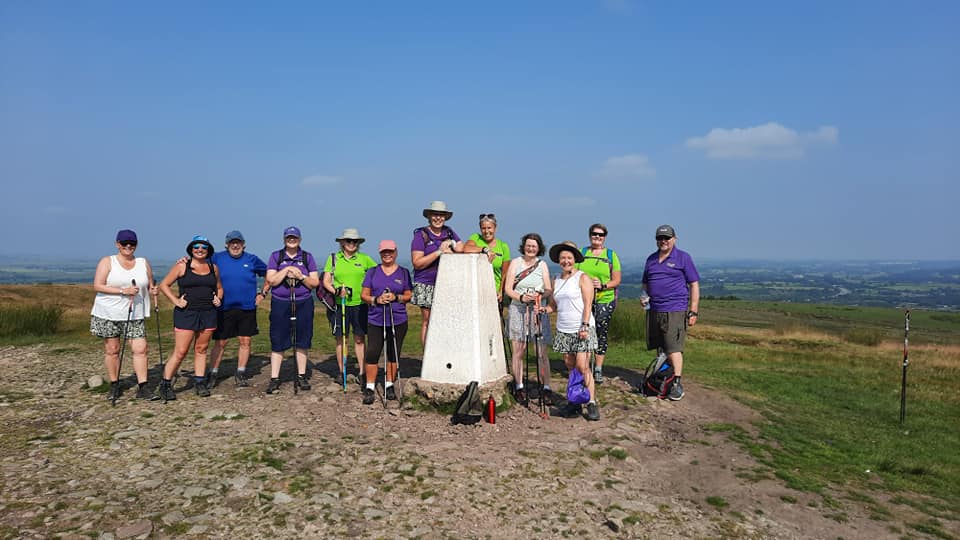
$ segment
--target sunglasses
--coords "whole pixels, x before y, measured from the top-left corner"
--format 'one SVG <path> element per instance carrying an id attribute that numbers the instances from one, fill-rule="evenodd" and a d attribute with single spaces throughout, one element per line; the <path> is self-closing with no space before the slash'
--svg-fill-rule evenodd
<path id="1" fill-rule="evenodd" d="M 494 219 L 495 221 L 496 217 L 493 213 L 484 214 L 483 213 L 479 215 L 479 220 L 490 219 Z"/>
<path id="2" fill-rule="evenodd" d="M 657 242 L 664 242 L 668 241 L 673 238 L 672 237 L 666 236 L 657 236 L 656 239 Z"/>
<path id="3" fill-rule="evenodd" d="M 358 240 L 354 239 L 343 239 L 342 241 L 345 243 L 353 244 L 357 244 L 358 242 Z"/>
<path id="4" fill-rule="evenodd" d="M 195 250 L 199 249 L 208 250 L 208 248 L 205 244 L 201 244 L 197 243 L 198 244 L 194 244 L 190 247 Z"/>
<path id="5" fill-rule="evenodd" d="M 608 234 L 607 233 L 599 231 L 594 231 L 589 234 L 593 237 L 604 237 Z"/>
<path id="6" fill-rule="evenodd" d="M 137 242 L 133 241 L 123 241 L 119 242 L 120 246 L 125 247 L 135 247 L 137 246 Z"/>

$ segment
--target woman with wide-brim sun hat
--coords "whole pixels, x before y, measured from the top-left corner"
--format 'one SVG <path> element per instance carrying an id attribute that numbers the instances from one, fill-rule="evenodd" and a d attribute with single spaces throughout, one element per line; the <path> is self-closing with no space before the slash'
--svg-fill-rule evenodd
<path id="1" fill-rule="evenodd" d="M 554 403 L 550 381 L 550 367 L 547 348 L 551 335 L 549 318 L 541 311 L 552 292 L 549 270 L 545 262 L 541 258 L 546 249 L 541 236 L 536 233 L 527 233 L 521 239 L 519 249 L 521 255 L 510 261 L 504 276 L 504 292 L 511 300 L 508 310 L 507 324 L 508 334 L 512 346 L 511 373 L 514 378 L 514 396 L 520 404 L 527 405 L 528 395 L 523 379 L 525 372 L 523 361 L 530 338 L 537 335 L 536 329 L 539 324 L 539 338 L 533 337 L 539 344 L 538 350 L 537 367 L 542 388 L 536 389 L 542 393 L 545 404 L 549 406 Z"/>
<path id="2" fill-rule="evenodd" d="M 94 279 L 95 300 L 91 313 L 90 332 L 104 341 L 104 362 L 111 386 L 108 397 L 113 400 L 119 398 L 121 393 L 119 356 L 122 339 L 129 341 L 133 355 L 133 364 L 138 383 L 137 398 L 148 400 L 153 397 L 146 388 L 148 376 L 147 344 L 145 318 L 150 316 L 150 295 L 156 302 L 157 289 L 153 281 L 152 269 L 146 258 L 134 256 L 138 245 L 138 237 L 134 231 L 126 229 L 118 231 L 115 241 L 117 254 L 101 258 L 97 266 Z"/>
<path id="3" fill-rule="evenodd" d="M 584 261 L 576 265 L 577 269 L 581 270 L 591 278 L 595 291 L 595 295 L 592 308 L 596 323 L 598 345 L 595 354 L 594 377 L 596 384 L 603 384 L 602 368 L 608 348 L 608 333 L 611 320 L 617 305 L 617 289 L 621 282 L 621 265 L 617 253 L 606 246 L 608 230 L 604 224 L 594 223 L 588 229 L 590 245 L 581 249 Z"/>
<path id="4" fill-rule="evenodd" d="M 327 257 L 323 270 L 323 281 L 322 286 L 336 298 L 337 311 L 325 310 L 336 341 L 336 356 L 338 365 L 337 384 L 343 384 L 340 378 L 344 372 L 344 345 L 352 330 L 356 355 L 358 359 L 359 370 L 358 381 L 364 378 L 365 339 L 367 331 L 368 306 L 362 301 L 361 292 L 366 271 L 376 266 L 376 262 L 368 255 L 360 251 L 360 247 L 365 241 L 356 228 L 346 228 L 335 240 L 340 246 L 339 250 Z M 341 314 L 344 304 L 347 309 Z"/>
<path id="5" fill-rule="evenodd" d="M 561 273 L 553 282 L 553 293 L 545 310 L 547 313 L 556 312 L 556 334 L 554 338 L 553 348 L 555 352 L 561 353 L 568 369 L 577 369 L 582 375 L 590 396 L 590 400 L 587 405 L 587 419 L 593 421 L 600 420 L 599 409 L 596 401 L 595 382 L 589 367 L 589 353 L 596 348 L 597 343 L 595 321 L 592 311 L 594 292 L 593 282 L 588 275 L 577 269 L 575 265 L 583 261 L 583 255 L 573 241 L 565 241 L 550 247 L 550 259 L 561 267 Z M 563 410 L 561 415 L 568 416 L 579 412 L 580 405 Z"/>
<path id="6" fill-rule="evenodd" d="M 217 308 L 222 304 L 223 290 L 217 266 L 211 260 L 215 249 L 205 236 L 197 235 L 187 245 L 185 249 L 190 258 L 176 262 L 159 285 L 159 289 L 175 306 L 173 316 L 175 342 L 174 349 L 164 366 L 163 379 L 157 389 L 157 395 L 165 401 L 176 400 L 172 387 L 172 380 L 193 342 L 194 353 L 194 387 L 197 395 L 203 397 L 211 395 L 206 383 L 206 365 L 208 345 L 217 326 Z M 176 281 L 180 296 L 174 294 L 171 288 Z"/>
<path id="7" fill-rule="evenodd" d="M 448 209 L 444 201 L 432 201 L 429 207 L 424 209 L 422 213 L 429 225 L 414 230 L 411 245 L 411 259 L 414 270 L 413 304 L 421 307 L 422 323 L 420 335 L 422 344 L 425 344 L 437 275 L 441 255 L 456 252 L 463 252 L 463 244 L 458 234 L 445 224 L 453 217 L 453 212 Z"/>

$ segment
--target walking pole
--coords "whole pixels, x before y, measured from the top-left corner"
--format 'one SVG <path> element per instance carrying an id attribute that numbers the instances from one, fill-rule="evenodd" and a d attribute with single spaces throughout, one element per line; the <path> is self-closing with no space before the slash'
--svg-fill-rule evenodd
<path id="1" fill-rule="evenodd" d="M 394 321 L 392 302 L 389 310 L 390 318 L 391 336 L 394 349 L 394 353 L 396 362 L 396 371 L 394 385 L 397 386 L 397 391 L 398 405 L 402 410 L 403 402 L 403 389 L 400 385 L 401 380 L 400 367 L 400 353 L 397 342 L 396 331 Z M 385 379 L 387 366 L 385 362 Z M 386 358 L 390 358 L 388 354 Z"/>
<path id="2" fill-rule="evenodd" d="M 341 294 L 340 298 L 341 316 L 341 338 L 342 344 L 341 363 L 343 392 L 346 393 L 347 389 L 347 368 L 348 346 L 346 336 L 347 331 L 346 324 L 346 297 Z"/>
<path id="3" fill-rule="evenodd" d="M 297 323 L 295 295 L 296 280 L 288 278 L 287 283 L 290 293 L 290 306 L 291 312 L 290 316 L 294 371 L 295 373 L 293 385 L 294 393 L 297 396 L 299 389 L 298 367 L 297 358 L 297 342 L 296 327 Z"/>
<path id="4" fill-rule="evenodd" d="M 536 307 L 535 311 L 536 316 L 535 327 L 536 331 L 534 348 L 536 357 L 537 377 L 539 390 L 538 391 L 539 413 L 541 417 L 545 419 L 549 417 L 547 413 L 543 398 L 544 390 L 543 376 L 540 367 L 540 353 L 542 333 L 541 317 L 539 310 L 541 303 L 541 293 L 537 293 L 536 298 Z"/>
<path id="5" fill-rule="evenodd" d="M 115 406 L 119 395 L 119 388 L 122 371 L 122 364 L 125 351 L 125 347 L 127 339 L 127 335 L 129 323 L 132 316 L 135 294 L 130 299 L 127 318 L 124 324 L 123 330 L 123 334 L 121 342 L 121 349 L 119 357 L 117 373 L 117 385 L 116 389 L 111 389 L 111 400 L 112 406 Z M 132 287 L 136 287 L 136 283 L 135 279 L 131 279 Z"/>
<path id="6" fill-rule="evenodd" d="M 902 372 L 901 397 L 900 410 L 900 424 L 903 425 L 905 420 L 906 391 L 908 361 L 908 341 L 910 317 L 910 310 L 908 309 L 905 313 L 905 329 L 903 353 Z"/>
<path id="7" fill-rule="evenodd" d="M 532 308 L 531 304 L 525 304 L 525 322 L 526 322 L 524 330 L 524 348 L 525 354 L 524 371 L 522 379 L 525 389 L 529 383 L 530 349 L 529 344 L 531 334 L 533 331 L 533 322 L 531 318 Z M 525 391 L 526 402 L 524 405 L 529 408 L 529 391 Z"/>
<path id="8" fill-rule="evenodd" d="M 153 299 L 155 300 L 154 311 L 156 321 L 157 335 L 159 358 L 158 366 L 161 370 L 161 376 L 162 374 L 162 370 L 165 364 L 163 355 L 162 350 L 162 345 L 160 323 L 159 319 L 160 315 L 159 306 L 159 301 L 157 296 Z M 157 284 L 154 282 L 154 287 Z"/>
<path id="9" fill-rule="evenodd" d="M 389 353 L 386 338 L 386 319 L 387 305 L 383 304 L 382 307 L 383 322 L 382 333 L 382 344 L 384 351 L 384 379 L 382 401 L 383 407 L 387 409 L 386 389 L 386 385 L 388 373 L 389 357 Z M 379 370 L 379 357 L 378 359 L 378 372 Z"/>

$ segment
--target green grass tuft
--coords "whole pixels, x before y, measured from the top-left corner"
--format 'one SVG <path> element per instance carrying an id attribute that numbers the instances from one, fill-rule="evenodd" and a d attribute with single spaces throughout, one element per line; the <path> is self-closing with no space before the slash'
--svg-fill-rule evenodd
<path id="1" fill-rule="evenodd" d="M 60 326 L 65 309 L 59 306 L 40 306 L 0 306 L 0 338 L 10 338 L 24 336 L 43 336 L 55 334 Z"/>

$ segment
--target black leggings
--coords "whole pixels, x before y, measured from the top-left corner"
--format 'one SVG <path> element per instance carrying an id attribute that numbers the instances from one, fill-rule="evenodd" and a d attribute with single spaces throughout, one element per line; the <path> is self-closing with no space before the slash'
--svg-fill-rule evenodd
<path id="1" fill-rule="evenodd" d="M 394 341 L 390 327 L 379 327 L 372 324 L 368 326 L 367 337 L 367 345 L 365 359 L 365 364 L 374 364 L 378 363 L 384 347 L 384 328 L 386 331 L 387 353 L 389 362 L 397 362 L 399 356 L 398 352 L 402 347 L 403 341 L 407 332 L 407 322 L 405 322 L 394 326 L 396 334 L 396 346 L 398 350 L 394 350 Z"/>

